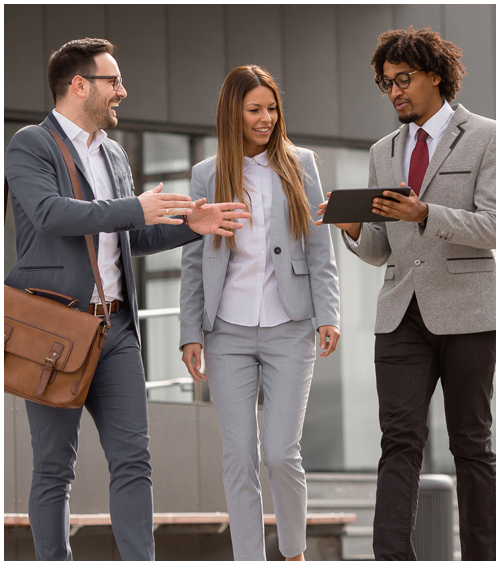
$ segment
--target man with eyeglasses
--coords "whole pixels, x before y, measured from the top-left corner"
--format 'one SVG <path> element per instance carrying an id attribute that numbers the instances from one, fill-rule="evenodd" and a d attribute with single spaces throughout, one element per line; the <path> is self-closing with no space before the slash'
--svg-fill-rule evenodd
<path id="1" fill-rule="evenodd" d="M 113 56 L 114 46 L 104 39 L 86 39 L 68 42 L 50 56 L 48 76 L 56 107 L 41 125 L 24 127 L 13 138 L 7 150 L 5 175 L 9 181 L 16 228 L 17 263 L 7 277 L 6 284 L 18 288 L 34 287 L 58 292 L 78 299 L 78 307 L 98 316 L 103 314 L 84 238 L 85 233 L 94 235 L 102 284 L 111 319 L 111 328 L 100 358 L 85 404 L 97 427 L 110 471 L 110 511 L 114 535 L 123 561 L 154 561 L 153 507 L 145 380 L 140 352 L 138 311 L 131 256 L 149 254 L 184 245 L 208 233 L 231 236 L 227 228 L 242 228 L 233 219 L 250 217 L 240 209 L 245 205 L 230 203 L 207 205 L 203 199 L 192 203 L 187 196 L 161 193 L 162 184 L 136 198 L 127 156 L 119 144 L 108 139 L 103 129 L 117 126 L 116 109 L 127 95 L 117 63 Z M 26 400 L 33 450 L 33 470 L 29 506 L 29 515 L 37 559 L 45 561 L 71 560 L 69 494 L 73 482 L 82 409 L 56 409 Z M 56 132 L 63 140 L 75 161 L 84 201 L 75 200 L 63 157 L 51 134 L 44 127 Z"/>
<path id="2" fill-rule="evenodd" d="M 373 212 L 399 221 L 362 224 L 339 224 L 347 248 L 370 265 L 387 265 L 377 308 L 375 358 L 382 436 L 382 454 L 379 464 L 373 544 L 376 560 L 416 560 L 411 538 L 415 523 L 423 451 L 428 435 L 427 421 L 430 401 L 438 381 L 441 377 L 450 447 L 455 460 L 461 537 L 462 560 L 495 560 L 495 457 L 491 443 L 491 403 L 495 365 L 495 132 L 495 121 L 468 112 L 462 105 L 449 106 L 458 91 L 465 69 L 460 62 L 461 50 L 428 28 L 418 31 L 411 28 L 382 33 L 372 59 L 377 85 L 392 103 L 403 125 L 370 148 L 369 187 L 411 186 L 409 197 L 386 191 L 395 201 L 374 198 Z"/>

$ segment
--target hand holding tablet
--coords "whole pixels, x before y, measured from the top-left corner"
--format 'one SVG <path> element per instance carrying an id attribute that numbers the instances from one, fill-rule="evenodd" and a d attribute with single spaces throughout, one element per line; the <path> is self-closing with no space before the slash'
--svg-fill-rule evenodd
<path id="1" fill-rule="evenodd" d="M 383 195 L 384 191 L 389 191 L 400 194 L 404 196 L 409 196 L 411 192 L 410 187 L 389 187 L 387 188 L 369 188 L 347 189 L 338 189 L 331 192 L 330 196 L 323 219 L 323 223 L 330 224 L 358 223 L 369 222 L 397 221 L 397 218 L 383 216 L 372 212 L 374 198 L 379 198 L 394 201 L 396 200 Z"/>

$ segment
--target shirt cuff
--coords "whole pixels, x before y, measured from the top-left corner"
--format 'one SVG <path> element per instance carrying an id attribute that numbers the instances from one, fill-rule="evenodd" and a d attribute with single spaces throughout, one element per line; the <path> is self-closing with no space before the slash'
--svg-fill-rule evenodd
<path id="1" fill-rule="evenodd" d="M 361 224 L 360 233 L 359 237 L 358 237 L 357 241 L 353 240 L 350 236 L 347 231 L 344 231 L 347 242 L 353 247 L 358 247 L 361 241 L 362 234 L 363 228 L 363 224 Z"/>

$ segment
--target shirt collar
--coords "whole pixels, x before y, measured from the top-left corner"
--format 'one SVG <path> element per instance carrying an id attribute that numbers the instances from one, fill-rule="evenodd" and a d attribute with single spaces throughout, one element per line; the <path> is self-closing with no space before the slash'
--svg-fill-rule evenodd
<path id="1" fill-rule="evenodd" d="M 86 145 L 88 140 L 89 134 L 72 121 L 61 114 L 54 109 L 53 114 L 56 118 L 70 140 L 73 142 L 78 138 L 78 140 Z M 96 131 L 92 142 L 90 148 L 94 148 L 99 147 L 107 136 L 107 133 L 102 129 Z"/>
<path id="2" fill-rule="evenodd" d="M 443 127 L 447 124 L 450 117 L 454 112 L 449 103 L 445 100 L 440 110 L 433 115 L 429 120 L 427 120 L 423 126 L 419 126 L 414 122 L 409 123 L 409 134 L 414 140 L 416 137 L 417 131 L 422 127 L 428 134 L 431 138 L 435 138 Z"/>
<path id="3" fill-rule="evenodd" d="M 265 150 L 265 151 L 251 158 L 246 156 L 244 156 L 244 168 L 245 170 L 255 162 L 260 165 L 264 166 L 268 166 L 268 161 L 267 150 Z"/>

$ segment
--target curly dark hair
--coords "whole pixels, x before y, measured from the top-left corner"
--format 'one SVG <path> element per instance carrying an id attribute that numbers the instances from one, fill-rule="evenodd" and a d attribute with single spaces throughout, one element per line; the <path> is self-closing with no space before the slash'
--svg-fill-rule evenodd
<path id="1" fill-rule="evenodd" d="M 386 61 L 392 64 L 406 63 L 415 68 L 421 67 L 427 72 L 432 72 L 441 78 L 439 86 L 441 96 L 449 102 L 453 100 L 460 87 L 463 76 L 467 74 L 465 68 L 460 61 L 462 50 L 450 42 L 442 39 L 440 34 L 426 27 L 420 30 L 414 30 L 412 25 L 406 30 L 393 30 L 386 32 L 379 36 L 377 45 L 372 58 L 371 65 L 376 72 L 375 83 L 383 77 L 383 66 Z"/>

